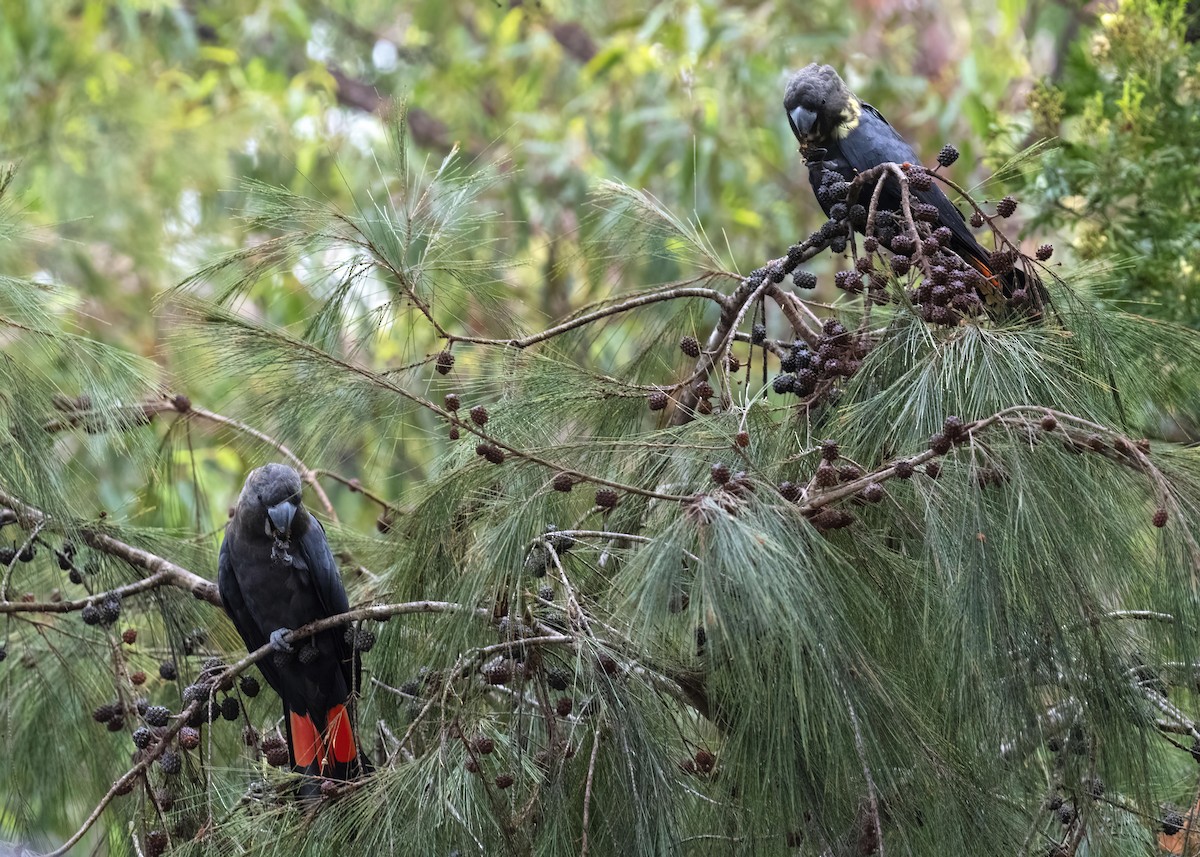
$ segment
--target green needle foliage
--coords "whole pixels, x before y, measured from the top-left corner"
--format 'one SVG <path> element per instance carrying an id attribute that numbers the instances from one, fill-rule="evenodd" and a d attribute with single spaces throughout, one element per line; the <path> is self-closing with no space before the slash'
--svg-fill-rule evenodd
<path id="1" fill-rule="evenodd" d="M 833 316 L 782 280 L 802 265 L 846 241 L 838 221 L 744 278 L 728 272 L 702 228 L 631 188 L 605 187 L 588 228 L 598 238 L 562 265 L 613 290 L 541 329 L 496 329 L 511 268 L 481 193 L 501 180 L 448 159 L 431 172 L 413 166 L 402 120 L 381 175 L 352 211 L 274 187 L 250 186 L 249 246 L 200 270 L 164 299 L 181 383 L 221 376 L 231 389 L 219 415 L 162 393 L 148 364 L 58 327 L 45 288 L 0 281 L 5 456 L 0 461 L 1 544 L 33 545 L 36 556 L 4 560 L 0 763 L 6 773 L 0 827 L 14 841 L 70 833 L 133 764 L 160 750 L 154 704 L 178 713 L 202 691 L 197 741 L 182 734 L 102 812 L 84 838 L 97 852 L 194 855 L 457 854 L 1147 854 L 1155 847 L 1163 803 L 1194 804 L 1200 562 L 1200 459 L 1194 450 L 1149 439 L 1156 416 L 1189 397 L 1200 366 L 1200 338 L 1192 331 L 1075 299 L 1075 288 L 1036 263 L 1051 298 L 1039 316 L 965 308 L 934 316 L 919 264 L 896 274 L 889 251 L 850 248 L 869 278 L 866 302 L 849 289 Z M 331 506 L 311 487 L 305 502 L 322 518 L 360 492 L 379 510 L 376 531 L 328 521 L 353 604 L 381 606 L 356 627 L 371 632 L 356 724 L 377 771 L 357 783 L 328 783 L 315 806 L 294 799 L 295 776 L 270 764 L 278 700 L 241 682 L 213 690 L 213 675 L 243 655 L 230 625 L 186 576 L 137 587 L 155 571 L 134 548 L 209 578 L 219 525 L 181 520 L 168 496 L 203 490 L 196 474 L 230 445 L 299 464 L 311 486 L 345 487 Z M 71 492 L 89 444 L 117 444 L 144 486 L 138 500 L 98 517 L 99 493 Z M 406 451 L 405 503 L 346 473 L 378 473 L 386 448 Z M 275 309 L 292 277 L 304 283 L 305 323 L 285 325 Z M 823 374 L 808 386 L 791 384 L 820 360 Z"/>

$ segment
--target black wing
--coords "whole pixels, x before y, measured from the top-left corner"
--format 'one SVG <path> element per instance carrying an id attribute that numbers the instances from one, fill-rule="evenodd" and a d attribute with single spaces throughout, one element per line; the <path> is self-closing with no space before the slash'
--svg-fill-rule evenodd
<path id="1" fill-rule="evenodd" d="M 225 610 L 247 647 L 248 652 L 252 652 L 264 645 L 268 639 L 246 605 L 234 569 L 230 546 L 231 538 L 228 532 L 219 552 L 218 573 L 218 587 Z M 280 685 L 277 671 L 270 657 L 258 660 L 257 665 L 271 686 L 277 689 Z"/>
<path id="2" fill-rule="evenodd" d="M 307 568 L 325 617 L 349 611 L 349 602 L 323 528 L 319 521 L 308 513 L 308 525 L 295 544 L 296 556 Z M 339 629 L 319 635 L 334 645 L 337 658 L 345 675 L 347 688 L 358 689 L 357 659 L 353 659 L 353 648 L 345 642 L 344 633 Z M 355 662 L 355 669 L 351 667 L 352 658 Z"/>
<path id="3" fill-rule="evenodd" d="M 845 137 L 837 141 L 837 148 L 846 162 L 859 171 L 864 171 L 885 162 L 921 164 L 920 159 L 912 148 L 874 107 L 862 102 L 862 112 L 858 126 Z M 920 201 L 936 206 L 940 216 L 940 224 L 948 227 L 958 240 L 980 258 L 986 257 L 986 253 L 966 226 L 963 216 L 935 183 L 928 191 L 912 190 L 912 195 Z M 884 208 L 896 208 L 900 205 L 899 195 L 893 184 L 885 186 L 880 201 Z"/>

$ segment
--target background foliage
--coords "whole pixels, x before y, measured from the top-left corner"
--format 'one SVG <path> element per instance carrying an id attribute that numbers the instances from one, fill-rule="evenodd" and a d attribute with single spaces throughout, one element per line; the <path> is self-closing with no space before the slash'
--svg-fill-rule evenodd
<path id="1" fill-rule="evenodd" d="M 1166 534 L 1148 527 L 1162 492 L 1108 462 L 1049 442 L 1030 452 L 1024 423 L 1015 421 L 933 481 L 903 483 L 849 531 L 821 535 L 767 491 L 679 515 L 638 494 L 599 516 L 590 485 L 554 493 L 547 469 L 509 460 L 500 478 L 414 396 L 439 405 L 448 391 L 490 408 L 489 433 L 566 467 L 668 495 L 695 492 L 740 429 L 754 437 L 748 468 L 765 483 L 809 478 L 828 430 L 865 466 L 920 450 L 949 413 L 975 420 L 1016 403 L 1054 407 L 1124 432 L 1162 436 L 1162 420 L 1194 413 L 1197 344 L 1187 330 L 1112 311 L 1112 304 L 1168 322 L 1195 323 L 1197 55 L 1183 4 L 1131 0 L 1109 10 L 1071 3 L 620 3 L 223 3 L 0 2 L 0 159 L 20 165 L 0 202 L 0 409 L 16 440 L 0 449 L 0 486 L 80 532 L 98 527 L 209 578 L 226 512 L 247 469 L 282 453 L 249 429 L 267 432 L 315 470 L 337 520 L 311 492 L 306 502 L 328 522 L 354 603 L 429 598 L 512 609 L 512 625 L 560 627 L 572 582 L 600 630 L 549 660 L 572 675 L 566 737 L 502 710 L 474 684 L 454 706 L 422 669 L 448 674 L 460 653 L 513 640 L 513 628 L 432 616 L 380 625 L 363 712 L 377 756 L 413 757 L 306 823 L 292 804 L 260 800 L 249 784 L 279 779 L 237 741 L 237 726 L 205 730 L 205 748 L 167 788 L 174 808 L 137 794 L 119 799 L 79 848 L 126 855 L 150 828 L 168 827 L 181 849 L 317 852 L 360 835 L 368 852 L 416 835 L 418 853 L 577 851 L 590 769 L 597 791 L 590 821 L 593 853 L 869 853 L 863 766 L 884 799 L 888 852 L 1037 853 L 1073 834 L 1040 806 L 1056 783 L 1090 820 L 1087 853 L 1147 853 L 1164 800 L 1194 803 L 1190 734 L 1163 743 L 1144 695 L 1125 676 L 1191 690 L 1196 457 L 1180 448 L 1159 461 L 1178 504 Z M 649 306 L 525 350 L 461 344 L 445 378 L 428 361 L 444 346 L 414 297 L 459 338 L 530 336 L 585 306 L 692 277 L 723 291 L 822 223 L 779 105 L 787 70 L 827 60 L 927 156 L 951 140 L 964 152 L 951 175 L 986 199 L 1019 187 L 1030 248 L 1058 236 L 1055 259 L 1082 299 L 1063 303 L 1066 338 L 1053 330 L 987 331 L 936 341 L 901 315 L 831 416 L 751 403 L 763 379 L 724 381 L 741 407 L 681 426 L 657 423 L 642 388 L 686 378 L 678 337 L 706 337 L 718 314 L 707 300 Z M 0 829 L 8 840 L 48 846 L 69 836 L 130 759 L 129 728 L 112 736 L 88 716 L 142 669 L 147 696 L 174 709 L 208 656 L 241 651 L 231 627 L 212 607 L 170 587 L 122 608 L 136 645 L 66 617 L 39 625 L 4 616 Z M 530 545 L 548 526 L 642 534 L 654 544 L 594 537 L 545 578 L 529 579 Z M 3 597 L 81 597 L 47 548 L 33 564 L 11 564 Z M 515 772 L 513 791 L 481 790 L 463 765 L 472 750 L 444 740 L 446 724 L 500 745 L 486 773 Z M 90 592 L 137 581 L 139 572 L 100 550 L 80 550 Z M 856 312 L 832 287 L 833 254 L 814 258 L 819 300 Z M 1133 607 L 1175 615 L 1176 624 L 1101 622 L 1096 617 Z M 278 702 L 270 693 L 243 702 L 255 727 L 270 729 Z M 1030 141 L 1060 136 L 1042 157 L 991 177 Z M 45 419 L 83 407 L 94 416 L 47 434 Z M 1009 488 L 975 492 L 982 469 L 1008 473 Z M 686 695 L 695 674 L 706 678 L 705 713 Z M 1087 802 L 1096 778 L 1109 783 L 1109 803 Z M 1028 740 L 1008 767 L 994 749 Z M 784 318 L 769 315 L 769 335 L 792 338 Z M 716 753 L 719 776 L 687 771 Z M 176 663 L 180 680 L 159 677 L 162 660 Z M 534 597 L 548 579 L 556 609 Z M 211 817 L 212 835 L 185 843 Z"/>

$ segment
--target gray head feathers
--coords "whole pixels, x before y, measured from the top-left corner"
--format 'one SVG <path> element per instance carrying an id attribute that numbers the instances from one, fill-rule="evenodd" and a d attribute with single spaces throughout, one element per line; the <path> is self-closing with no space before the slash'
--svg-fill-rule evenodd
<path id="1" fill-rule="evenodd" d="M 239 499 L 239 506 L 256 505 L 265 508 L 274 506 L 289 499 L 298 504 L 301 498 L 302 486 L 299 474 L 289 466 L 277 463 L 270 463 L 252 471 L 247 478 Z"/>
<path id="2" fill-rule="evenodd" d="M 790 112 L 797 107 L 802 107 L 816 114 L 823 115 L 842 113 L 849 104 L 852 94 L 833 66 L 812 63 L 798 71 L 791 77 L 787 85 L 784 104 L 786 110 Z"/>

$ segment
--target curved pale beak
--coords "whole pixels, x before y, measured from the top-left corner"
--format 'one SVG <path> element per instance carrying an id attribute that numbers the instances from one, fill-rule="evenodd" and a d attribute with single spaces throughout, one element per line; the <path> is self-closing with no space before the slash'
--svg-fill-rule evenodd
<path id="1" fill-rule="evenodd" d="M 817 118 L 815 112 L 807 110 L 801 106 L 798 106 L 788 113 L 790 123 L 794 134 L 801 143 L 805 142 L 811 133 Z"/>
<path id="2" fill-rule="evenodd" d="M 287 500 L 267 509 L 267 514 L 275 534 L 287 538 L 290 534 L 290 527 L 297 508 L 294 502 Z"/>

